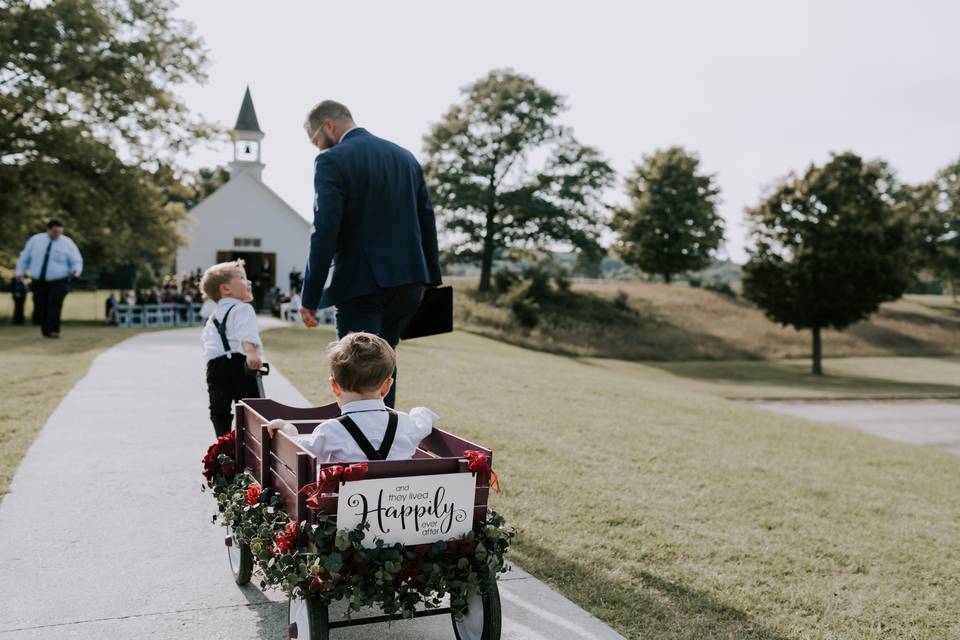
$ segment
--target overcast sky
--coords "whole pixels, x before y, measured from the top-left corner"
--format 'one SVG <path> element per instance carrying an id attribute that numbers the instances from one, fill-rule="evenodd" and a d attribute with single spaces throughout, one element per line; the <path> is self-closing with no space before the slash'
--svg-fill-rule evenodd
<path id="1" fill-rule="evenodd" d="M 305 114 L 314 103 L 329 97 L 348 104 L 360 125 L 422 155 L 422 135 L 460 95 L 460 88 L 496 68 L 509 67 L 535 78 L 540 84 L 567 97 L 569 109 L 562 117 L 582 142 L 601 149 L 621 176 L 611 201 L 622 199 L 623 176 L 644 156 L 663 146 L 681 145 L 700 154 L 704 170 L 715 173 L 722 191 L 721 213 L 727 221 L 727 254 L 739 263 L 746 258 L 743 207 L 756 203 L 764 186 L 789 171 L 827 160 L 831 151 L 852 150 L 868 158 L 884 157 L 910 182 L 928 179 L 941 167 L 960 156 L 960 3 L 947 1 L 666 2 L 485 0 L 469 3 L 450 0 L 430 2 L 183 0 L 176 14 L 193 22 L 206 44 L 211 61 L 207 85 L 182 87 L 179 92 L 191 109 L 229 128 L 234 124 L 246 85 L 250 87 L 264 138 L 264 181 L 306 217 L 311 217 L 313 151 L 301 129 Z M 228 146 L 196 150 L 186 161 L 191 168 L 227 163 L 232 157 Z"/>

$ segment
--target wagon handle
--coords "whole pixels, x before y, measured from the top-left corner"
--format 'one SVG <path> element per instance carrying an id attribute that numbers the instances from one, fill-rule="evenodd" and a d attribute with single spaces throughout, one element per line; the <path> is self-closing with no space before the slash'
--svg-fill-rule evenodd
<path id="1" fill-rule="evenodd" d="M 244 372 L 248 375 L 259 375 L 264 376 L 269 375 L 270 371 L 270 362 L 263 362 L 261 367 L 258 369 L 251 369 L 245 366 L 244 367 Z"/>

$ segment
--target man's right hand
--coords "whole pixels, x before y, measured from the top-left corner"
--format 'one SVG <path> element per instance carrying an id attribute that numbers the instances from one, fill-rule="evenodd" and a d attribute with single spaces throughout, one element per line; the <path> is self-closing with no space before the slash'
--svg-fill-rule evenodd
<path id="1" fill-rule="evenodd" d="M 422 288 L 420 298 L 420 302 L 422 302 L 428 289 L 434 289 L 441 285 L 432 285 L 424 284 Z"/>
<path id="2" fill-rule="evenodd" d="M 305 326 L 309 328 L 314 328 L 320 325 L 316 314 L 316 310 L 308 309 L 304 307 L 300 307 L 300 316 Z"/>

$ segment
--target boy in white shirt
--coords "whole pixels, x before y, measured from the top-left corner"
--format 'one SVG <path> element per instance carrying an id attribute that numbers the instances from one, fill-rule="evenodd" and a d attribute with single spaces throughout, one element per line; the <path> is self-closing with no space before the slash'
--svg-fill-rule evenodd
<path id="1" fill-rule="evenodd" d="M 309 435 L 300 435 L 294 426 L 281 420 L 275 420 L 268 424 L 271 434 L 279 428 L 317 457 L 319 462 L 350 462 L 370 460 L 392 460 L 412 458 L 421 440 L 429 434 L 438 416 L 427 408 L 415 406 L 409 414 L 388 409 L 383 400 L 393 384 L 392 374 L 396 363 L 395 352 L 385 340 L 373 334 L 358 332 L 349 334 L 328 346 L 326 360 L 331 373 L 330 386 L 342 413 L 341 418 L 324 421 Z"/>
<path id="2" fill-rule="evenodd" d="M 218 437 L 230 432 L 232 427 L 232 404 L 243 398 L 263 398 L 259 375 L 255 374 L 262 366 L 261 343 L 255 311 L 249 302 L 253 300 L 251 284 L 246 278 L 243 260 L 213 265 L 205 272 L 201 281 L 201 288 L 206 299 L 217 303 L 200 334 L 205 358 L 210 417 Z"/>

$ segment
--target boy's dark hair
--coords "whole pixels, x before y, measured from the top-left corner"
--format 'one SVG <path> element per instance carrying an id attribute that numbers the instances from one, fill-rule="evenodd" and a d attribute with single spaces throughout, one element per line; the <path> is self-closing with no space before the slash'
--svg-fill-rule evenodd
<path id="1" fill-rule="evenodd" d="M 376 335 L 364 332 L 350 333 L 339 340 L 329 344 L 326 353 L 326 360 L 332 376 L 343 390 L 354 392 L 366 392 L 379 389 L 385 380 L 392 376 L 396 363 L 396 356 L 392 347 L 384 340 Z"/>
<path id="2" fill-rule="evenodd" d="M 57 227 L 63 228 L 63 223 L 59 219 L 53 218 L 48 221 L 47 225 L 47 229 L 51 229 Z"/>

